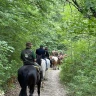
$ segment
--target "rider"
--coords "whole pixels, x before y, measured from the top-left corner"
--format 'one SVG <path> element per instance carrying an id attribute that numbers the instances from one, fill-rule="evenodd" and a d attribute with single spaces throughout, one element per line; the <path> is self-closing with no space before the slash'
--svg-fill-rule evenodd
<path id="1" fill-rule="evenodd" d="M 48 47 L 45 47 L 45 56 L 48 60 L 49 58 L 49 56 Z"/>
<path id="2" fill-rule="evenodd" d="M 43 45 L 40 45 L 40 48 L 36 49 L 36 58 L 40 58 L 45 60 L 46 64 L 46 71 L 48 69 L 47 66 L 47 62 L 45 58 L 45 53 L 46 55 L 45 48 L 44 50 Z"/>
<path id="3" fill-rule="evenodd" d="M 41 76 L 41 80 L 43 78 L 42 73 L 43 75 L 41 67 L 36 63 L 36 56 L 32 50 L 31 51 L 32 44 L 29 42 L 26 43 L 26 47 L 23 51 L 22 49 L 21 56 L 21 60 L 23 61 L 23 65 L 33 65 L 37 66 L 40 70 L 41 75 L 40 73 Z"/>
<path id="4" fill-rule="evenodd" d="M 36 62 L 36 57 L 34 53 L 31 49 L 32 45 L 30 42 L 28 42 L 26 43 L 26 47 L 23 51 L 22 49 L 21 56 L 21 60 L 22 60 L 24 65 L 29 65 L 27 64 L 32 65 L 30 64 L 34 65 L 35 60 Z"/>
<path id="5" fill-rule="evenodd" d="M 43 45 L 40 45 L 40 48 L 36 49 L 36 58 L 41 57 L 43 60 L 45 57 L 45 50 L 43 49 Z"/>

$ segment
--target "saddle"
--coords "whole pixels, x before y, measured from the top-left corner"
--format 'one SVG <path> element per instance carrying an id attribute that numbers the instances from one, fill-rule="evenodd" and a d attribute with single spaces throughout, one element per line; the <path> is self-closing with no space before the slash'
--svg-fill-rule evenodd
<path id="1" fill-rule="evenodd" d="M 32 65 L 36 68 L 37 72 L 40 72 L 40 67 L 35 65 Z"/>
<path id="2" fill-rule="evenodd" d="M 40 80 L 40 67 L 35 65 L 32 65 L 36 68 L 37 72 L 37 81 Z"/>

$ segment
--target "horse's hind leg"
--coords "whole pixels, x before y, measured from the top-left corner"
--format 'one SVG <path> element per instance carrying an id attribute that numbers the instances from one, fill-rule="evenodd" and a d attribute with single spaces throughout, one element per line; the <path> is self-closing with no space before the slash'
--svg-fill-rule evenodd
<path id="1" fill-rule="evenodd" d="M 26 87 L 23 87 L 20 92 L 19 96 L 27 96 Z"/>
<path id="2" fill-rule="evenodd" d="M 37 85 L 38 89 L 37 87 L 38 96 L 40 96 L 40 90 L 41 84 L 41 80 L 40 80 Z"/>
<path id="3" fill-rule="evenodd" d="M 27 96 L 27 92 L 26 89 L 27 91 L 27 86 L 25 82 L 21 82 L 19 81 L 21 88 L 21 90 L 19 96 Z"/>
<path id="4" fill-rule="evenodd" d="M 35 85 L 31 85 L 30 87 L 29 85 L 29 96 L 33 96 Z"/>
<path id="5" fill-rule="evenodd" d="M 59 69 L 59 64 L 57 67 L 58 71 Z"/>

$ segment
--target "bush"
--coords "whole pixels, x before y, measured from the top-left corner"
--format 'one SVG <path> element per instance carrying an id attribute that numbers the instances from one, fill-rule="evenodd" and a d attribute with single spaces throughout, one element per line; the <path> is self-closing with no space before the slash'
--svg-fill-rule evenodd
<path id="1" fill-rule="evenodd" d="M 67 86 L 68 84 L 69 90 L 70 88 L 69 96 L 95 96 L 96 94 L 96 43 L 93 42 L 93 45 L 91 42 L 90 49 L 89 51 L 88 48 L 89 47 L 87 42 L 83 41 L 79 41 L 81 42 L 75 43 L 75 46 L 71 53 L 71 55 L 68 54 L 68 56 L 65 60 L 63 65 L 62 66 L 61 75 L 60 73 L 61 79 Z"/>
<path id="2" fill-rule="evenodd" d="M 12 70 L 11 67 L 12 69 L 11 62 L 13 61 L 9 62 L 9 58 L 12 52 L 13 53 L 14 52 L 14 48 L 8 45 L 6 41 L 0 41 L 0 87 L 1 87 L 5 84 L 6 86 L 6 83 L 5 83 L 8 79 L 8 77 L 9 79 L 12 73 L 10 73 L 10 70 Z"/>

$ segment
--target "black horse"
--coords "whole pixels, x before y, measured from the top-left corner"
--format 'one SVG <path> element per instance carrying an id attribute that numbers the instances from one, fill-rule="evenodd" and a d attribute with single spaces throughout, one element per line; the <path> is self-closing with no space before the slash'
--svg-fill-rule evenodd
<path id="1" fill-rule="evenodd" d="M 40 90 L 41 82 L 41 78 L 39 73 L 37 69 L 32 65 L 25 65 L 21 67 L 18 71 L 18 81 L 21 87 L 21 90 L 19 96 L 27 96 L 27 85 L 29 89 L 29 96 L 33 96 L 35 86 L 37 83 L 37 88 L 38 96 L 40 96 Z"/>

